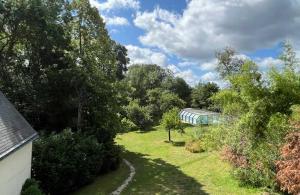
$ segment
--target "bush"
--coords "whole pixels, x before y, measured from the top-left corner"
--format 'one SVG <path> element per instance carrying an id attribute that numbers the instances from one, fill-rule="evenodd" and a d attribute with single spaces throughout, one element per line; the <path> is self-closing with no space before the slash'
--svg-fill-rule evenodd
<path id="1" fill-rule="evenodd" d="M 34 142 L 32 167 L 33 177 L 41 181 L 41 187 L 47 192 L 54 194 L 64 194 L 90 182 L 100 173 L 105 156 L 105 148 L 103 144 L 99 143 L 94 136 L 86 136 L 79 133 L 74 133 L 70 130 L 64 130 L 62 133 L 43 136 L 38 140 Z"/>
<path id="2" fill-rule="evenodd" d="M 276 190 L 275 175 L 275 166 L 274 162 L 277 157 L 277 150 L 273 148 L 269 144 L 261 143 L 257 148 L 253 149 L 252 153 L 242 157 L 247 162 L 241 165 L 243 166 L 238 165 L 238 168 L 234 172 L 234 176 L 240 180 L 241 184 L 249 185 L 257 187 L 264 187 L 272 190 Z"/>
<path id="3" fill-rule="evenodd" d="M 281 152 L 281 156 L 282 160 L 277 161 L 276 164 L 277 170 L 276 179 L 281 189 L 282 190 L 292 194 L 299 194 L 300 192 L 300 132 L 290 133 L 286 138 L 286 144 L 282 147 Z"/>
<path id="4" fill-rule="evenodd" d="M 121 121 L 121 126 L 122 132 L 127 132 L 131 131 L 136 130 L 138 129 L 137 125 L 132 122 L 132 121 L 127 118 L 123 118 Z"/>
<path id="5" fill-rule="evenodd" d="M 127 118 L 135 124 L 137 125 L 139 129 L 145 130 L 150 127 L 153 122 L 153 121 L 150 115 L 149 109 L 146 108 L 148 107 L 140 106 L 137 100 L 133 100 L 135 101 L 131 101 L 128 106 L 125 107 Z"/>
<path id="6" fill-rule="evenodd" d="M 207 151 L 219 149 L 225 144 L 227 134 L 227 130 L 226 126 L 211 126 L 207 128 L 207 129 L 203 134 L 201 138 L 203 149 L 207 150 Z"/>
<path id="7" fill-rule="evenodd" d="M 196 140 L 188 142 L 187 142 L 185 146 L 185 149 L 193 153 L 198 153 L 206 151 L 203 149 L 203 148 L 200 140 Z"/>
<path id="8" fill-rule="evenodd" d="M 34 179 L 27 179 L 23 185 L 22 187 L 21 194 L 22 195 L 43 195 L 42 191 L 39 188 L 38 182 Z"/>
<path id="9" fill-rule="evenodd" d="M 191 134 L 192 139 L 194 140 L 198 140 L 202 138 L 205 132 L 206 131 L 202 128 L 198 128 L 194 130 L 193 130 Z"/>

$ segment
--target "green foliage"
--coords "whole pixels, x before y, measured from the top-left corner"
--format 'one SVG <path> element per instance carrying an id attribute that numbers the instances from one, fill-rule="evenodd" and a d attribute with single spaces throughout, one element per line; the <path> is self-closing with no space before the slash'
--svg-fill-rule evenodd
<path id="1" fill-rule="evenodd" d="M 153 121 L 150 115 L 149 110 L 148 108 L 144 106 L 140 106 L 137 100 L 134 100 L 130 102 L 128 106 L 125 107 L 126 115 L 130 121 L 131 121 L 138 126 L 139 129 L 145 130 L 150 127 Z"/>
<path id="2" fill-rule="evenodd" d="M 89 182 L 101 171 L 106 171 L 118 167 L 119 157 L 119 148 L 114 145 L 114 137 L 119 130 L 122 113 L 120 106 L 128 103 L 126 89 L 121 81 L 127 69 L 128 58 L 126 48 L 111 40 L 98 10 L 90 5 L 89 0 L 75 0 L 71 1 L 61 0 L 55 1 L 33 0 L 26 0 L 22 1 L 1 1 L 0 28 L 0 89 L 32 125 L 38 131 L 45 130 L 46 134 L 52 134 L 37 142 L 33 150 L 33 177 L 38 178 L 43 188 L 56 194 L 64 193 Z M 65 132 L 58 133 L 69 127 L 76 133 Z M 57 135 L 51 133 L 57 131 Z"/>
<path id="3" fill-rule="evenodd" d="M 202 143 L 202 147 L 207 151 L 216 150 L 221 148 L 221 147 L 226 144 L 223 142 L 227 141 L 224 139 L 227 138 L 227 130 L 226 126 L 211 126 L 207 128 L 207 129 L 202 135 L 200 138 L 200 139 Z"/>
<path id="4" fill-rule="evenodd" d="M 286 135 L 292 130 L 289 123 L 290 118 L 298 117 L 291 112 L 298 109 L 295 105 L 300 104 L 300 74 L 292 70 L 297 64 L 293 50 L 290 45 L 285 45 L 282 56 L 285 66 L 282 70 L 271 69 L 266 78 L 262 79 L 262 74 L 255 63 L 250 61 L 244 61 L 243 65 L 236 71 L 232 74 L 228 74 L 226 78 L 230 83 L 230 88 L 222 90 L 212 98 L 221 108 L 224 113 L 231 116 L 232 119 L 231 124 L 225 124 L 226 131 L 208 131 L 201 140 L 207 148 L 217 149 L 223 146 L 227 146 L 238 155 L 242 155 L 246 159 L 246 163 L 236 169 L 234 175 L 244 184 L 266 187 L 274 190 L 276 187 L 275 176 L 276 174 L 275 163 L 279 158 L 279 151 Z M 217 136 L 222 132 L 222 136 Z"/>
<path id="5" fill-rule="evenodd" d="M 163 114 L 163 115 L 161 123 L 166 130 L 168 131 L 169 135 L 169 141 L 171 141 L 171 130 L 176 130 L 180 132 L 183 132 L 183 125 L 178 115 L 180 110 L 178 108 L 174 108 Z"/>
<path id="6" fill-rule="evenodd" d="M 192 131 L 191 136 L 193 140 L 198 140 L 203 137 L 203 136 L 205 132 L 207 130 L 201 127 L 198 127 L 198 128 Z"/>
<path id="7" fill-rule="evenodd" d="M 163 88 L 167 89 L 169 91 L 173 92 L 173 93 L 178 95 L 180 99 L 184 100 L 189 107 L 191 99 L 191 94 L 192 90 L 190 86 L 186 83 L 184 79 L 177 77 L 175 78 L 171 77 L 170 77 L 166 79 L 166 80 L 163 84 Z"/>
<path id="8" fill-rule="evenodd" d="M 123 118 L 121 121 L 122 128 L 121 126 L 122 130 L 123 128 L 122 132 L 126 132 L 136 130 L 138 129 L 137 125 L 136 125 L 130 120 L 126 118 Z"/>
<path id="9" fill-rule="evenodd" d="M 174 108 L 170 110 L 163 114 L 162 120 L 162 124 L 166 130 L 176 130 L 183 131 L 183 125 L 178 115 L 178 114 L 180 110 L 178 108 Z"/>
<path id="10" fill-rule="evenodd" d="M 216 52 L 216 58 L 218 59 L 218 63 L 217 70 L 222 78 L 225 79 L 229 78 L 228 77 L 240 72 L 240 70 L 243 64 L 244 64 L 244 60 L 236 56 L 237 53 L 236 52 L 233 48 L 228 47 L 221 51 Z"/>
<path id="11" fill-rule="evenodd" d="M 21 194 L 22 195 L 43 195 L 42 191 L 39 188 L 38 182 L 34 179 L 27 179 L 23 185 L 22 187 Z"/>
<path id="12" fill-rule="evenodd" d="M 200 83 L 194 88 L 193 88 L 191 97 L 192 99 L 192 107 L 203 109 L 213 110 L 217 110 L 214 107 L 210 98 L 219 91 L 219 86 L 218 88 L 217 84 L 210 82 L 206 83 Z"/>
<path id="13" fill-rule="evenodd" d="M 164 113 L 174 108 L 180 108 L 180 109 L 184 107 L 186 103 L 175 94 L 171 93 L 164 92 L 166 93 L 162 93 L 160 99 L 161 102 L 160 107 L 162 113 Z"/>
<path id="14" fill-rule="evenodd" d="M 129 83 L 129 84 L 134 90 L 131 96 L 133 100 L 134 99 L 139 99 L 141 104 L 143 107 L 146 103 L 146 95 L 148 90 L 156 88 L 161 88 L 163 82 L 166 78 L 168 74 L 164 69 L 157 65 L 146 64 L 142 64 L 140 65 L 133 65 L 129 67 L 128 73 L 126 79 Z"/>
<path id="15" fill-rule="evenodd" d="M 65 130 L 61 133 L 57 134 L 52 134 L 48 136 L 43 136 L 34 143 L 33 152 L 33 160 L 32 162 L 33 176 L 41 182 L 41 187 L 46 191 L 55 194 L 62 194 L 78 188 L 83 185 L 91 182 L 100 171 L 102 171 L 104 163 L 112 163 L 113 161 L 107 158 L 106 152 L 109 153 L 111 152 L 106 148 L 104 144 L 100 144 L 94 136 L 88 136 L 78 133 L 74 133 L 69 130 Z M 116 153 L 112 153 L 113 157 L 117 155 Z"/>
<path id="16" fill-rule="evenodd" d="M 135 64 L 137 65 L 130 66 L 127 74 L 125 80 L 128 84 L 129 88 L 132 89 L 129 95 L 130 99 L 134 101 L 137 100 L 140 107 L 147 107 L 151 119 L 153 124 L 157 124 L 162 117 L 163 113 L 175 107 L 183 108 L 186 104 L 190 102 L 190 94 L 191 90 L 187 83 L 182 79 L 174 76 L 171 72 L 156 65 L 146 64 Z M 126 118 L 131 118 L 125 114 Z"/>

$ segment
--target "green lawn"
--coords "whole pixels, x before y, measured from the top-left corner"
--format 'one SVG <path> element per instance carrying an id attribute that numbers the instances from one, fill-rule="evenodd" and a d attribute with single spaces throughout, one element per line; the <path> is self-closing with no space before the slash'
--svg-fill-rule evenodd
<path id="1" fill-rule="evenodd" d="M 71 194 L 74 195 L 107 195 L 119 187 L 128 176 L 129 174 L 129 168 L 122 162 L 119 169 L 117 170 L 104 175 L 99 176 L 93 183 L 82 188 L 74 193 Z"/>
<path id="2" fill-rule="evenodd" d="M 189 135 L 194 128 L 188 128 L 185 135 L 174 132 L 172 132 L 172 138 L 175 145 L 165 142 L 167 139 L 167 132 L 160 127 L 156 127 L 154 130 L 147 132 L 132 132 L 118 135 L 116 139 L 117 143 L 124 146 L 124 150 L 123 156 L 135 166 L 136 170 L 136 174 L 133 180 L 126 189 L 123 194 L 261 194 L 262 192 L 258 189 L 253 189 L 239 186 L 237 181 L 233 179 L 230 173 L 230 166 L 221 160 L 217 152 L 207 152 L 196 154 L 190 153 L 184 149 L 184 142 L 190 138 Z"/>

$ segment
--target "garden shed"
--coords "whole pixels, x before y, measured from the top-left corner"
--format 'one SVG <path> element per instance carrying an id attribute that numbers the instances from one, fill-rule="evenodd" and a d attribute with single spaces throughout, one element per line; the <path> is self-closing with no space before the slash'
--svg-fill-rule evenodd
<path id="1" fill-rule="evenodd" d="M 209 111 L 205 110 L 190 108 L 185 108 L 181 110 L 179 114 L 180 119 L 184 122 L 187 123 L 194 125 L 203 125 L 218 124 L 220 121 L 220 113 L 214 112 Z"/>
<path id="2" fill-rule="evenodd" d="M 22 186 L 27 178 L 30 178 L 31 174 L 32 143 L 33 139 L 37 138 L 37 133 L 23 117 L 5 97 L 1 91 L 0 94 L 0 195 L 19 195 L 21 191 Z"/>

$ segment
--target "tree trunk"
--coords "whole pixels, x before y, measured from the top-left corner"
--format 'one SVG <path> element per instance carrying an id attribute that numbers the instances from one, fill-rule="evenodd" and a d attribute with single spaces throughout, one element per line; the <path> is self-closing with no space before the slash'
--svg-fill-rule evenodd
<path id="1" fill-rule="evenodd" d="M 170 141 L 171 143 L 171 130 L 168 130 L 169 143 Z"/>

